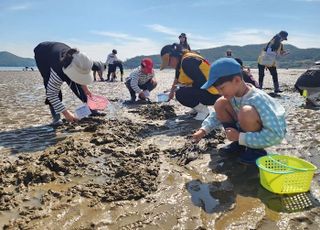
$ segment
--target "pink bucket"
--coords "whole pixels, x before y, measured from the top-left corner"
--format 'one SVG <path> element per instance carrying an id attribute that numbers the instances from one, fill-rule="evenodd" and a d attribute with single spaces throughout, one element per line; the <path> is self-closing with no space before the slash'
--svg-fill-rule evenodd
<path id="1" fill-rule="evenodd" d="M 90 97 L 88 97 L 87 104 L 91 110 L 102 110 L 106 109 L 107 105 L 108 107 L 109 101 L 105 97 L 97 95 L 93 95 Z"/>

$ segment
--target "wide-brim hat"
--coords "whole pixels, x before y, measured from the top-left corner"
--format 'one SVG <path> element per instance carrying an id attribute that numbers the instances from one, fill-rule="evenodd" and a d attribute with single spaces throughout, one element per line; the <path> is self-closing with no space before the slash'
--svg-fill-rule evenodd
<path id="1" fill-rule="evenodd" d="M 63 72 L 73 81 L 78 84 L 83 85 L 88 85 L 92 83 L 93 81 L 93 75 L 91 71 L 92 65 L 93 65 L 93 61 L 84 54 L 82 53 L 76 53 L 72 55 L 73 57 L 72 61 L 71 61 L 70 65 L 65 68 L 63 68 Z"/>

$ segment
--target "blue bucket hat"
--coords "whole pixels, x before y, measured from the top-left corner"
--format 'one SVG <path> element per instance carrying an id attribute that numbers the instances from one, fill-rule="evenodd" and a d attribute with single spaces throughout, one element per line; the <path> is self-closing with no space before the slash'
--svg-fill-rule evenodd
<path id="1" fill-rule="evenodd" d="M 220 58 L 211 64 L 208 81 L 200 88 L 203 89 L 207 89 L 213 85 L 217 80 L 223 77 L 236 75 L 241 73 L 241 67 L 240 65 L 235 59 L 231 58 Z"/>

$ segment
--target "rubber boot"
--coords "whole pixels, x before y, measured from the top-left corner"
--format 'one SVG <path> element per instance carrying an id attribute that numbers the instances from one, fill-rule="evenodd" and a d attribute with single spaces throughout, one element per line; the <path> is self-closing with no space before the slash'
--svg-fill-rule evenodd
<path id="1" fill-rule="evenodd" d="M 198 105 L 193 108 L 197 113 L 197 115 L 193 118 L 196 120 L 203 120 L 209 115 L 209 111 L 208 107 L 200 103 Z"/>

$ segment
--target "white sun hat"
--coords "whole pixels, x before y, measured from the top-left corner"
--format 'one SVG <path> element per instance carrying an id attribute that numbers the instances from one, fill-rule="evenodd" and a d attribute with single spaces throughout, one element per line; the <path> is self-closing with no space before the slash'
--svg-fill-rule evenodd
<path id="1" fill-rule="evenodd" d="M 79 52 L 72 55 L 73 57 L 72 61 L 68 67 L 67 68 L 63 68 L 63 72 L 73 81 L 81 85 L 88 85 L 92 83 L 93 81 L 93 75 L 91 71 L 92 66 L 94 62 L 90 59 L 84 54 Z"/>

